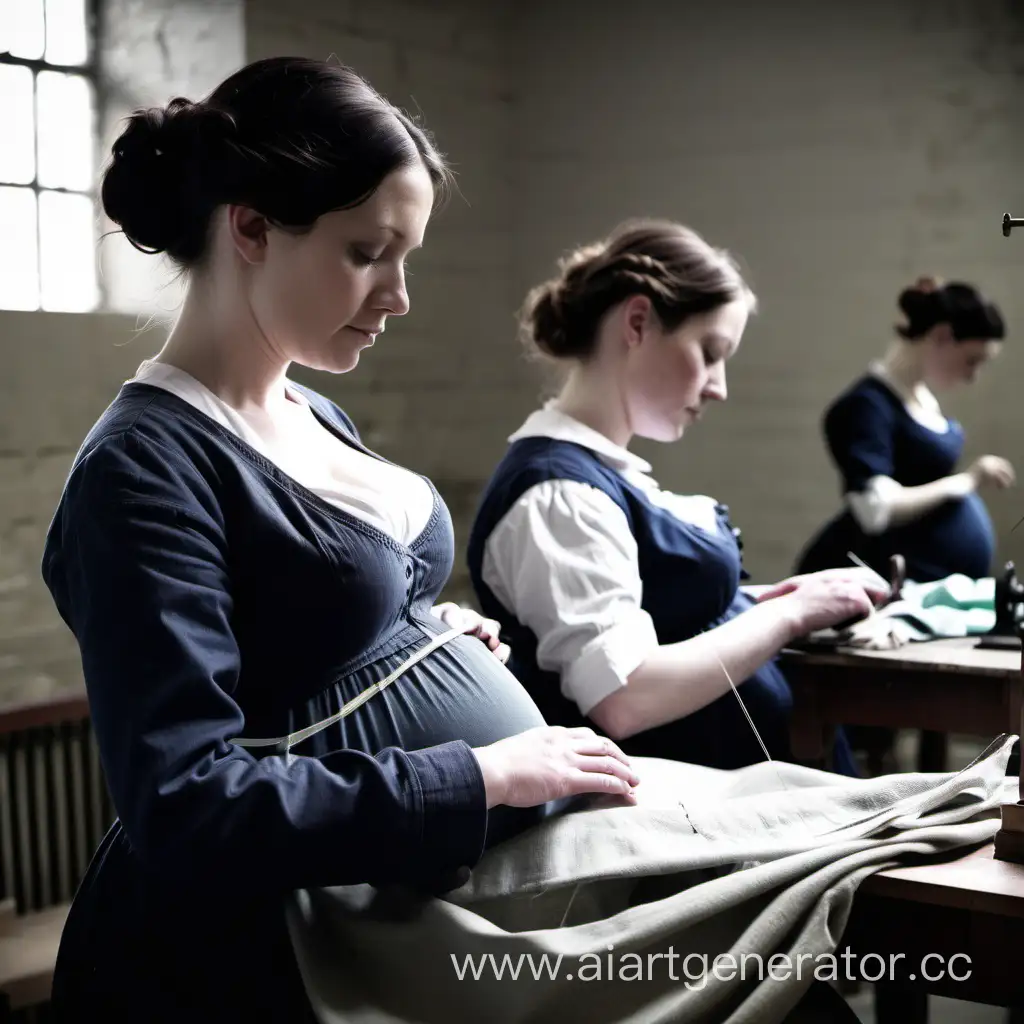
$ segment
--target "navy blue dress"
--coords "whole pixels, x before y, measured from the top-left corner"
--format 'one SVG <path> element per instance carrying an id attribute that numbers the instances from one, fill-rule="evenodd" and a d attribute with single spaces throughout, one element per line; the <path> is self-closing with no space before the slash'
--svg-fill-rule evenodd
<path id="1" fill-rule="evenodd" d="M 737 532 L 733 529 L 724 506 L 719 506 L 717 528 L 711 532 L 681 520 L 656 505 L 583 445 L 545 437 L 527 437 L 511 444 L 483 494 L 471 533 L 468 554 L 469 570 L 482 610 L 502 623 L 513 652 L 510 665 L 551 724 L 594 726 L 561 691 L 558 674 L 541 669 L 536 661 L 537 636 L 518 620 L 515 609 L 505 608 L 481 578 L 486 541 L 506 513 L 529 488 L 549 480 L 568 480 L 586 483 L 606 493 L 624 511 L 638 546 L 639 570 L 643 585 L 641 607 L 650 615 L 660 644 L 674 644 L 725 623 L 751 606 L 754 601 L 739 588 L 743 572 Z M 765 759 L 732 691 L 683 719 L 636 734 L 620 744 L 627 754 L 675 759 L 720 768 L 737 768 Z M 788 725 L 792 701 L 790 689 L 776 660 L 769 660 L 747 681 L 736 680 L 744 701 L 773 758 L 785 759 L 790 756 Z"/>
<path id="2" fill-rule="evenodd" d="M 454 563 L 452 523 L 436 490 L 432 516 L 420 536 L 407 547 L 298 485 L 241 440 L 171 393 L 143 384 L 128 384 L 93 428 L 76 459 L 46 540 L 42 572 L 60 613 L 77 638 L 103 766 L 118 815 L 76 895 L 61 943 L 52 996 L 56 1019 L 153 1022 L 308 1021 L 311 1016 L 284 924 L 284 895 L 298 888 L 357 882 L 441 891 L 490 844 L 537 820 L 542 810 L 487 809 L 483 781 L 471 749 L 544 723 L 539 711 L 513 675 L 476 639 L 463 636 L 434 652 L 349 717 L 295 747 L 291 756 L 242 750 L 231 739 L 281 736 L 324 719 L 446 628 L 430 611 Z M 303 389 L 320 421 L 346 443 L 362 448 L 348 417 L 322 397 Z"/>
<path id="3" fill-rule="evenodd" d="M 843 494 L 861 491 L 872 477 L 884 474 L 907 488 L 929 483 L 954 473 L 964 445 L 964 431 L 957 421 L 949 419 L 946 433 L 935 432 L 914 419 L 897 393 L 874 375 L 866 375 L 840 396 L 824 416 L 824 431 L 828 447 L 841 475 Z M 848 509 L 830 521 L 799 556 L 798 573 L 850 565 L 850 550 L 887 578 L 890 555 L 898 552 L 906 558 L 908 579 L 928 583 L 956 573 L 979 579 L 991 575 L 995 544 L 994 530 L 983 500 L 975 493 L 960 499 L 948 501 L 919 518 L 876 535 L 866 534 Z"/>

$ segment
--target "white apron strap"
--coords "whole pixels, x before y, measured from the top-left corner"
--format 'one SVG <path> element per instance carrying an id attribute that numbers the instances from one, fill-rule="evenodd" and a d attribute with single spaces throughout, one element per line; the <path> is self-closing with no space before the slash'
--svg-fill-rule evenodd
<path id="1" fill-rule="evenodd" d="M 438 635 L 423 647 L 419 649 L 385 678 L 373 684 L 345 704 L 339 711 L 327 718 L 283 737 L 271 738 L 237 738 L 231 741 L 236 745 L 246 748 L 257 748 L 274 747 L 277 753 L 288 753 L 292 747 L 318 733 L 348 716 L 377 694 L 388 687 L 410 668 L 435 650 L 458 636 L 464 635 L 464 629 L 455 628 Z"/>

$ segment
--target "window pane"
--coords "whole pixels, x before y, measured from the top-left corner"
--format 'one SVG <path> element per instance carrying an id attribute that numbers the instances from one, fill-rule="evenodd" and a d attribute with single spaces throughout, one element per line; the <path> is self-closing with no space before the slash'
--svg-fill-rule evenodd
<path id="1" fill-rule="evenodd" d="M 48 71 L 40 71 L 36 83 L 38 143 L 38 182 L 45 187 L 59 187 L 78 190 L 89 190 L 93 183 L 93 108 L 92 91 L 88 80 L 79 75 Z"/>
<path id="2" fill-rule="evenodd" d="M 55 311 L 82 312 L 94 309 L 98 301 L 96 277 L 96 243 L 94 205 L 89 196 L 44 191 L 39 194 L 39 232 L 41 252 L 41 308 Z"/>
<path id="3" fill-rule="evenodd" d="M 0 187 L 0 308 L 26 310 L 38 309 L 39 297 L 36 204 L 35 193 L 29 188 Z"/>
<path id="4" fill-rule="evenodd" d="M 0 0 L 0 53 L 9 52 L 13 56 L 25 59 L 41 59 L 44 53 L 45 33 L 43 10 L 43 0 Z"/>
<path id="5" fill-rule="evenodd" d="M 75 65 L 84 64 L 88 58 L 88 38 L 86 8 L 86 0 L 46 0 L 46 41 L 45 60 L 52 64 Z"/>
<path id="6" fill-rule="evenodd" d="M 21 184 L 31 184 L 35 173 L 35 150 L 33 76 L 28 67 L 0 64 L 0 181 Z"/>

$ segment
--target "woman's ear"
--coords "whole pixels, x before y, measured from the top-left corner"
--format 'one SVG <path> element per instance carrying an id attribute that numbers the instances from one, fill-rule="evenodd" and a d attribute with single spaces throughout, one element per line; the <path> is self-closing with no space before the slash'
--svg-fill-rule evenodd
<path id="1" fill-rule="evenodd" d="M 943 346 L 947 346 L 956 342 L 951 326 L 945 323 L 941 323 L 934 326 L 930 332 L 935 343 Z"/>
<path id="2" fill-rule="evenodd" d="M 245 206 L 232 205 L 227 208 L 227 219 L 232 242 L 236 250 L 247 263 L 253 264 L 262 263 L 266 254 L 268 225 L 266 218 L 261 214 Z"/>
<path id="3" fill-rule="evenodd" d="M 649 298 L 644 295 L 635 295 L 626 300 L 623 310 L 626 342 L 628 347 L 634 347 L 639 345 L 652 322 L 652 306 Z"/>

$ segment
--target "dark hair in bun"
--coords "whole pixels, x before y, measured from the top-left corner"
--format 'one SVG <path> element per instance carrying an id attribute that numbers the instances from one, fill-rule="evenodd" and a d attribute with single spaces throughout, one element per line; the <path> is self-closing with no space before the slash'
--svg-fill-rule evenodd
<path id="1" fill-rule="evenodd" d="M 948 324 L 955 340 L 1003 340 L 1005 336 L 1005 324 L 997 306 L 984 298 L 974 286 L 960 282 L 943 283 L 932 277 L 923 277 L 900 294 L 898 304 L 907 319 L 906 323 L 896 327 L 897 333 L 905 339 L 912 341 L 919 339 L 938 324 Z"/>
<path id="2" fill-rule="evenodd" d="M 712 310 L 746 296 L 753 309 L 755 300 L 733 260 L 726 251 L 713 248 L 691 229 L 674 222 L 659 220 L 632 220 L 621 225 L 605 240 L 578 248 L 559 261 L 559 274 L 529 292 L 520 318 L 523 341 L 548 357 L 586 360 L 594 353 L 600 319 L 613 305 L 636 294 L 646 294 L 666 330 L 674 330 L 690 317 Z"/>
<path id="3" fill-rule="evenodd" d="M 103 176 L 101 193 L 104 210 L 137 249 L 152 253 L 166 252 L 183 269 L 200 264 L 207 250 L 210 224 L 214 209 L 223 204 L 241 204 L 258 211 L 276 225 L 299 231 L 310 228 L 323 213 L 357 205 L 369 197 L 391 171 L 420 162 L 427 167 L 440 197 L 447 191 L 452 175 L 424 129 L 374 91 L 370 85 L 348 67 L 303 58 L 281 57 L 258 61 L 239 70 L 198 103 L 176 97 L 165 107 L 135 111 L 112 148 L 112 159 Z"/>

